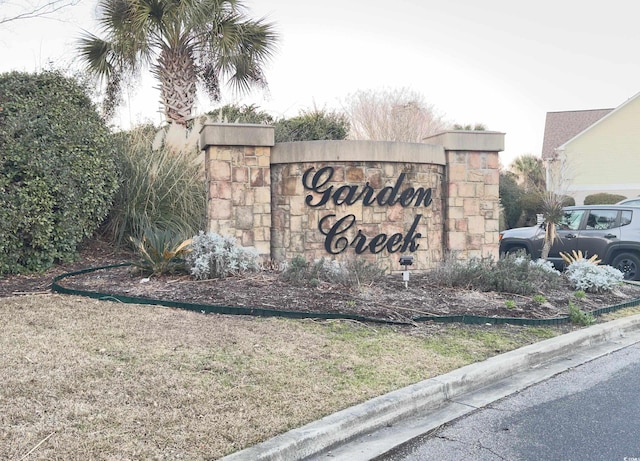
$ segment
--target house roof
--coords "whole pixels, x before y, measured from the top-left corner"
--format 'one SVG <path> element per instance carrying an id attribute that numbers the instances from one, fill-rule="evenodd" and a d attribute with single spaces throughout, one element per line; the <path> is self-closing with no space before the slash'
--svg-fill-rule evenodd
<path id="1" fill-rule="evenodd" d="M 549 159 L 555 157 L 555 149 L 562 145 L 594 124 L 613 111 L 615 109 L 598 109 L 594 110 L 571 111 L 553 112 L 547 112 L 546 119 L 542 150 L 542 159 Z"/>

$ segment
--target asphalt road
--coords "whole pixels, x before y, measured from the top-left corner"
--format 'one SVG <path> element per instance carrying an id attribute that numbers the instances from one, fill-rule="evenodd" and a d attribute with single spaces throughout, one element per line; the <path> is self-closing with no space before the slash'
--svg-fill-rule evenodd
<path id="1" fill-rule="evenodd" d="M 379 459 L 387 461 L 465 461 L 546 461 L 568 460 L 640 461 L 640 344 L 636 344 L 564 372 L 443 426 Z"/>

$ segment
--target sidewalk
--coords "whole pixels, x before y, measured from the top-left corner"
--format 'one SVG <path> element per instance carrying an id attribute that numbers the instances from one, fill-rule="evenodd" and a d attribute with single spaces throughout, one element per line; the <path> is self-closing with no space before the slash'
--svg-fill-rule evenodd
<path id="1" fill-rule="evenodd" d="M 521 348 L 406 387 L 338 412 L 270 439 L 257 445 L 224 457 L 220 461 L 236 461 L 371 460 L 408 441 L 465 414 L 566 370 L 640 341 L 640 314 L 586 328 Z"/>

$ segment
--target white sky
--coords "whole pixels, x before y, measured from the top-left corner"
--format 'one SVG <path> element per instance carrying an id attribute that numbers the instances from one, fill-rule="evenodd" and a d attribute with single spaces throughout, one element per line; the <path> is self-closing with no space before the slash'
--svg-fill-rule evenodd
<path id="1" fill-rule="evenodd" d="M 315 1 L 293 0 L 244 0 L 254 18 L 265 16 L 277 25 L 281 38 L 279 50 L 266 72 L 270 90 L 268 96 L 257 92 L 241 102 L 255 104 L 277 116 L 295 116 L 302 109 L 320 108 L 338 109 L 349 94 L 359 90 L 408 87 L 420 93 L 452 122 L 463 124 L 483 123 L 489 129 L 506 133 L 506 148 L 500 159 L 506 165 L 519 155 L 527 153 L 540 155 L 546 111 L 614 108 L 640 91 L 640 28 L 637 21 L 638 3 L 633 0 L 611 0 L 605 3 L 580 0 L 540 0 L 533 2 L 514 0 L 331 0 Z M 83 27 L 96 32 L 95 11 L 96 0 L 82 0 L 78 6 L 64 10 L 63 21 L 47 19 L 18 21 L 0 25 L 0 72 L 12 70 L 32 71 L 47 67 L 48 61 L 64 67 L 73 65 L 74 43 Z M 152 88 L 155 83 L 148 77 L 130 94 L 130 106 L 122 111 L 119 122 L 124 125 L 147 120 L 159 123 L 157 96 Z M 0 18 L 8 16 L 7 4 L 0 6 Z M 22 5 L 36 0 L 10 0 L 15 4 Z M 203 99 L 202 109 L 211 108 Z"/>

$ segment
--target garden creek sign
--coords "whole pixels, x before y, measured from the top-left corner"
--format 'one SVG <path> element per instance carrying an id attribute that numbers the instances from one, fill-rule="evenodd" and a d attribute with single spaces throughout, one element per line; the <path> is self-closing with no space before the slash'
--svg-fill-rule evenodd
<path id="1" fill-rule="evenodd" d="M 450 131 L 433 136 L 420 143 L 345 140 L 275 143 L 274 128 L 266 125 L 254 125 L 206 123 L 201 129 L 199 142 L 204 152 L 205 173 L 208 188 L 207 230 L 236 238 L 241 245 L 255 247 L 264 261 L 285 262 L 299 255 L 309 262 L 325 258 L 337 261 L 346 261 L 353 257 L 375 263 L 387 271 L 398 271 L 399 255 L 411 253 L 416 271 L 436 267 L 448 254 L 460 259 L 498 256 L 499 178 L 499 153 L 504 147 L 504 134 L 497 132 Z"/>
<path id="2" fill-rule="evenodd" d="M 317 170 L 313 167 L 307 168 L 302 177 L 303 188 L 316 194 L 306 194 L 305 204 L 315 209 L 331 202 L 334 206 L 351 205 L 361 201 L 364 206 L 393 206 L 398 204 L 402 207 L 428 207 L 432 202 L 432 188 L 414 187 L 402 188 L 406 173 L 400 173 L 393 186 L 387 186 L 377 191 L 367 182 L 361 187 L 357 185 L 343 185 L 336 188 L 332 185 L 328 185 L 334 175 L 334 167 L 327 166 Z M 359 228 L 351 241 L 344 235 L 357 225 L 355 215 L 348 214 L 336 220 L 337 214 L 327 214 L 318 221 L 318 231 L 325 236 L 324 247 L 329 254 L 336 255 L 344 252 L 348 247 L 353 247 L 356 254 L 368 253 L 377 254 L 385 250 L 389 253 L 415 252 L 419 247 L 418 239 L 423 235 L 416 231 L 423 214 L 416 214 L 413 221 L 406 234 L 396 233 L 389 235 L 381 233 L 369 239 Z"/>

